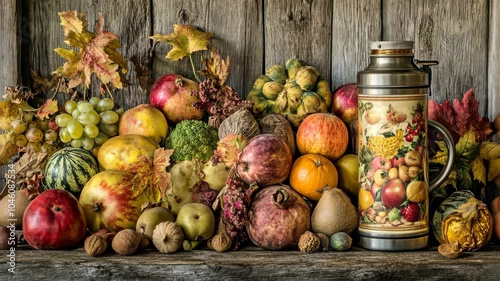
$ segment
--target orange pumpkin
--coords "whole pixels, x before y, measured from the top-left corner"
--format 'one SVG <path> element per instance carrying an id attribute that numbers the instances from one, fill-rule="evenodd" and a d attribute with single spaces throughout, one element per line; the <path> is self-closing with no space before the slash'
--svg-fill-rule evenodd
<path id="1" fill-rule="evenodd" d="M 328 185 L 332 188 L 336 188 L 338 183 L 338 173 L 333 163 L 325 157 L 315 154 L 305 154 L 296 159 L 291 170 L 289 181 L 291 187 L 303 196 L 311 200 L 319 200 L 322 194 L 323 188 Z"/>

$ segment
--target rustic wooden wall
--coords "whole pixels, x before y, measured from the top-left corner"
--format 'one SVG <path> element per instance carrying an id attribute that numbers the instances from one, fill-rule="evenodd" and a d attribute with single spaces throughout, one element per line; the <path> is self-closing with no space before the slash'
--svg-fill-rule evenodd
<path id="1" fill-rule="evenodd" d="M 330 80 L 332 90 L 343 84 L 356 81 L 356 73 L 368 64 L 368 42 L 376 40 L 415 40 L 416 59 L 437 60 L 441 63 L 433 68 L 433 98 L 439 100 L 461 97 L 468 89 L 473 88 L 481 104 L 481 114 L 492 117 L 499 112 L 499 42 L 499 0 L 289 0 L 255 0 L 243 1 L 221 0 L 135 0 L 128 1 L 112 0 L 84 0 L 80 1 L 58 0 L 39 1 L 33 0 L 9 0 L 12 6 L 18 3 L 21 7 L 24 27 L 21 71 L 27 84 L 28 65 L 47 75 L 64 62 L 52 50 L 63 45 L 63 35 L 56 12 L 73 8 L 86 13 L 91 24 L 99 12 L 105 16 L 107 29 L 118 34 L 123 44 L 121 50 L 126 58 L 133 58 L 151 69 L 153 78 L 172 71 L 192 78 L 189 60 L 171 62 L 164 58 L 170 47 L 165 44 L 158 45 L 151 63 L 147 61 L 148 48 L 153 44 L 147 37 L 155 33 L 170 34 L 174 23 L 194 25 L 215 35 L 213 43 L 223 54 L 231 57 L 231 72 L 229 83 L 244 97 L 251 87 L 254 80 L 272 64 L 283 64 L 289 57 L 300 57 L 318 68 L 324 77 Z M 119 102 L 129 107 L 148 101 L 148 90 L 138 86 L 134 65 L 130 63 L 129 77 L 133 85 L 123 90 Z M 0 71 L 3 75 L 10 75 L 11 68 L 5 68 Z M 200 68 L 200 55 L 195 55 L 195 65 Z"/>

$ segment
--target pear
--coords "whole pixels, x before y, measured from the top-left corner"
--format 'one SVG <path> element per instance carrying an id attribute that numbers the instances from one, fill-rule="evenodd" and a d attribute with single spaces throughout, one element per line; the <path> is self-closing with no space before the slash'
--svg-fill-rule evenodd
<path id="1" fill-rule="evenodd" d="M 136 231 L 141 234 L 143 234 L 150 239 L 152 239 L 152 235 L 155 228 L 159 223 L 167 221 L 175 222 L 175 216 L 171 211 L 164 207 L 160 206 L 157 207 L 149 208 L 143 211 L 139 217 L 136 226 Z"/>
<path id="2" fill-rule="evenodd" d="M 358 225 L 358 214 L 355 207 L 351 202 L 348 196 L 341 190 L 337 188 L 331 188 L 327 187 L 324 190 L 311 216 L 311 224 L 313 232 L 317 233 L 318 232 L 326 234 L 329 236 L 339 232 L 345 232 L 349 234 L 355 231 Z"/>

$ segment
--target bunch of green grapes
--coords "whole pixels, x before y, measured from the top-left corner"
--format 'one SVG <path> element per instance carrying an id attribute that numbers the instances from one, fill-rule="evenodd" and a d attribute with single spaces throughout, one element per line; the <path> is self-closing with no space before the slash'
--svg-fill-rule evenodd
<path id="1" fill-rule="evenodd" d="M 114 110 L 115 105 L 113 100 L 109 98 L 100 99 L 97 97 L 93 97 L 86 101 L 81 101 L 77 102 L 70 100 L 65 103 L 65 109 L 67 113 L 63 113 L 56 116 L 56 124 L 60 127 L 59 136 L 60 140 L 64 143 L 68 143 L 73 147 L 77 148 L 81 147 L 96 154 L 100 146 L 111 137 L 116 136 L 118 132 L 118 121 L 123 109 Z"/>
<path id="2" fill-rule="evenodd" d="M 15 138 L 14 143 L 18 148 L 24 151 L 43 152 L 47 152 L 50 157 L 57 149 L 57 126 L 55 126 L 53 119 L 48 119 L 42 120 L 35 118 L 33 113 L 29 112 L 23 112 L 22 115 L 10 122 L 10 132 L 12 132 Z"/>

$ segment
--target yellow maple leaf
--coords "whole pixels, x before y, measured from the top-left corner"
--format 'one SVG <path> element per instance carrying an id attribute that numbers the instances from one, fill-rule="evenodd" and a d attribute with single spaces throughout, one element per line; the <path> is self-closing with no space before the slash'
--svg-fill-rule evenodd
<path id="1" fill-rule="evenodd" d="M 139 157 L 138 161 L 130 164 L 127 168 L 127 172 L 134 173 L 135 175 L 132 181 L 133 196 L 137 197 L 144 193 L 153 202 L 157 202 L 163 199 L 166 191 L 170 185 L 170 173 L 167 172 L 167 168 L 170 164 L 170 156 L 174 153 L 172 149 L 167 150 L 163 148 L 160 148 L 155 151 L 153 159 L 147 156 L 143 156 Z"/>
<path id="2" fill-rule="evenodd" d="M 38 109 L 37 116 L 39 119 L 43 120 L 47 118 L 58 111 L 58 104 L 56 100 L 51 99 L 47 99 L 45 103 Z"/>
<path id="3" fill-rule="evenodd" d="M 230 61 L 229 56 L 226 57 L 226 60 L 224 60 L 216 49 L 212 47 L 210 58 L 204 58 L 203 62 L 205 69 L 199 72 L 206 77 L 210 77 L 216 80 L 219 85 L 224 85 L 228 77 L 229 73 Z"/>
<path id="4" fill-rule="evenodd" d="M 209 42 L 212 36 L 212 33 L 200 31 L 194 27 L 189 25 L 182 25 L 174 24 L 174 33 L 167 35 L 156 34 L 150 38 L 156 41 L 164 42 L 173 46 L 173 48 L 167 53 L 166 58 L 174 61 L 190 55 L 196 51 L 207 50 Z"/>
<path id="5" fill-rule="evenodd" d="M 487 172 L 486 171 L 486 167 L 483 160 L 480 156 L 477 156 L 471 163 L 473 178 L 484 184 L 486 184 L 486 176 Z"/>
<path id="6" fill-rule="evenodd" d="M 18 150 L 17 151 L 17 147 L 14 143 L 15 139 L 15 137 L 13 133 L 8 133 L 4 134 L 0 134 L 0 165 L 5 165 L 9 163 L 10 158 L 17 154 Z"/>
<path id="7" fill-rule="evenodd" d="M 87 30 L 88 24 L 84 16 L 73 11 L 59 13 L 66 38 L 65 43 L 70 46 L 78 48 L 80 50 L 70 50 L 62 48 L 56 48 L 55 50 L 66 62 L 52 73 L 70 79 L 68 83 L 68 88 L 74 88 L 83 83 L 85 87 L 89 87 L 91 80 L 91 75 L 95 73 L 100 81 L 104 84 L 110 83 L 116 88 L 122 88 L 123 84 L 122 77 L 118 71 L 120 67 L 121 72 L 125 74 L 127 71 L 127 62 L 123 57 L 116 49 L 120 47 L 117 35 L 106 31 L 100 31 L 96 34 Z"/>

